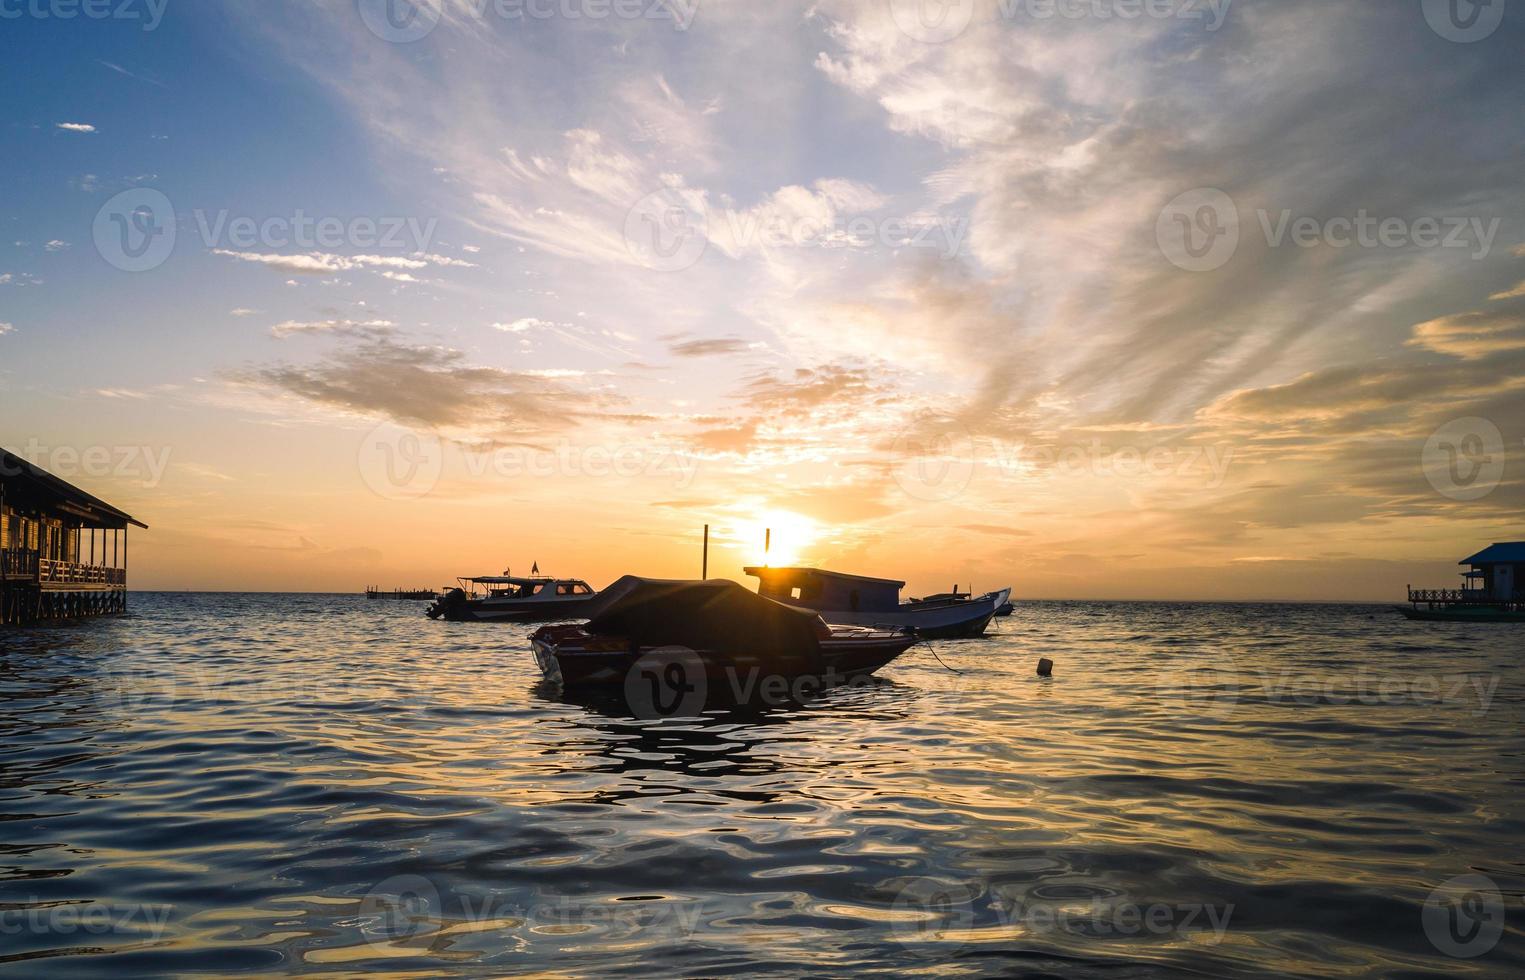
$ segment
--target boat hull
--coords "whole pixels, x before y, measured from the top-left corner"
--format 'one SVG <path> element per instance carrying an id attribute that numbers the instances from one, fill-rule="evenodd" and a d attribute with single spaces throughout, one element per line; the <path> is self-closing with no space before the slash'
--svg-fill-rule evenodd
<path id="1" fill-rule="evenodd" d="M 562 621 L 584 618 L 586 610 L 594 597 L 567 597 L 565 598 L 531 599 L 492 598 L 472 599 L 450 603 L 443 601 L 430 610 L 430 617 L 457 622 L 498 622 L 517 623 Z"/>
<path id="2" fill-rule="evenodd" d="M 832 624 L 867 626 L 891 626 L 909 629 L 922 639 L 953 639 L 976 638 L 983 636 L 995 612 L 994 608 L 974 609 L 966 608 L 885 612 L 821 611 L 822 617 Z"/>
<path id="3" fill-rule="evenodd" d="M 890 626 L 912 630 L 916 636 L 925 639 L 960 639 L 981 637 L 1001 606 L 1008 600 L 1009 589 L 975 599 L 944 600 L 904 603 L 892 610 L 865 611 L 859 610 L 819 610 L 820 615 L 829 623 L 864 626 Z"/>
<path id="4" fill-rule="evenodd" d="M 788 605 L 818 613 L 827 623 L 868 627 L 891 627 L 910 630 L 920 639 L 969 639 L 983 636 L 990 622 L 1008 602 L 1011 589 L 1005 589 L 972 599 L 937 599 L 902 603 L 892 609 L 869 610 L 825 609 L 785 601 Z"/>
<path id="5" fill-rule="evenodd" d="M 589 636 L 578 627 L 545 627 L 532 637 L 532 650 L 545 678 L 567 689 L 626 687 L 642 664 L 659 671 L 676 664 L 682 678 L 691 684 L 702 678 L 707 688 L 743 699 L 760 685 L 778 679 L 791 682 L 808 681 L 821 688 L 873 674 L 916 644 L 917 638 L 905 632 L 862 630 L 836 630 L 833 638 L 820 640 L 819 650 L 786 659 L 749 657 L 713 651 L 674 647 L 631 648 L 616 639 Z"/>
<path id="6" fill-rule="evenodd" d="M 1517 612 L 1488 607 L 1460 607 L 1448 609 L 1421 609 L 1405 606 L 1394 607 L 1408 619 L 1418 621 L 1484 623 L 1525 623 L 1525 612 Z"/>

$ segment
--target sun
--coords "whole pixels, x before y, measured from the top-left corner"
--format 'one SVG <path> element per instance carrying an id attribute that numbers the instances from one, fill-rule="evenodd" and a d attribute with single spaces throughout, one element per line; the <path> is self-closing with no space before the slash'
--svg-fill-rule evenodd
<path id="1" fill-rule="evenodd" d="M 748 565 L 763 565 L 784 566 L 797 564 L 816 542 L 820 532 L 819 525 L 813 519 L 785 510 L 768 510 L 753 519 L 738 522 L 736 532 L 739 538 L 739 545 Z M 768 541 L 771 529 L 771 548 Z"/>

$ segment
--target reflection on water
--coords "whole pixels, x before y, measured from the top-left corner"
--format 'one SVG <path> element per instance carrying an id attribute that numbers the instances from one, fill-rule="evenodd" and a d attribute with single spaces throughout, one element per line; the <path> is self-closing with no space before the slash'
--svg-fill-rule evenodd
<path id="1" fill-rule="evenodd" d="M 419 606 L 358 597 L 136 596 L 132 616 L 0 637 L 0 972 L 86 975 L 309 972 L 613 975 L 850 974 L 1149 976 L 1504 976 L 1525 971 L 1521 787 L 1525 750 L 1519 657 L 1525 628 L 1406 623 L 1380 608 L 1063 603 L 1026 605 L 990 639 L 917 648 L 875 680 L 790 703 L 714 705 L 699 718 L 635 718 L 618 697 L 567 695 L 541 684 L 520 628 L 427 622 Z M 1053 679 L 1033 675 L 1039 655 L 1057 661 Z"/>

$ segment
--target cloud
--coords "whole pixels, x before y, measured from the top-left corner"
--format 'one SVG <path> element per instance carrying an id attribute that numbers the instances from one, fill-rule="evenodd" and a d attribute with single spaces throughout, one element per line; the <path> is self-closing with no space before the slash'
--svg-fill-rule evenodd
<path id="1" fill-rule="evenodd" d="M 56 123 L 56 128 L 63 131 L 86 134 L 97 133 L 96 127 L 90 124 L 69 122 Z"/>
<path id="2" fill-rule="evenodd" d="M 1446 513 L 1451 523 L 1509 515 L 1521 500 L 1512 478 L 1484 503 L 1460 509 L 1429 487 L 1416 460 L 1436 426 L 1469 413 L 1496 420 L 1517 446 L 1522 370 L 1519 327 L 1509 306 L 1520 276 L 1504 255 L 1421 248 L 1272 247 L 1258 216 L 1478 217 L 1516 228 L 1525 215 L 1510 138 L 1496 127 L 1525 96 L 1525 77 L 1510 69 L 1522 25 L 1509 20 L 1489 45 L 1439 44 L 1422 17 L 1309 0 L 1236 3 L 1220 31 L 1188 18 L 998 20 L 987 2 L 965 35 L 944 45 L 913 41 L 894 22 L 889 4 L 807 0 L 707 6 L 702 30 L 676 39 L 614 23 L 576 25 L 554 52 L 502 24 L 448 14 L 429 42 L 461 56 L 436 59 L 375 42 L 342 3 L 320 6 L 310 33 L 265 28 L 293 65 L 316 76 L 384 149 L 397 182 L 426 186 L 476 234 L 511 242 L 534 284 L 459 310 L 462 323 L 535 296 L 534 315 L 491 324 L 512 337 L 495 354 L 559 342 L 600 357 L 658 342 L 676 357 L 705 357 L 702 384 L 654 371 L 633 382 L 659 392 L 627 412 L 726 460 L 706 473 L 723 491 L 767 482 L 771 501 L 822 485 L 816 513 L 859 522 L 928 504 L 897 493 L 885 470 L 890 441 L 920 412 L 931 408 L 963 425 L 979 444 L 1079 446 L 1095 439 L 1136 449 L 1232 449 L 1234 461 L 1221 485 L 1178 472 L 1156 481 L 998 465 L 982 457 L 967 493 L 920 519 L 921 526 L 1043 528 L 1030 543 L 992 532 L 986 554 L 1025 564 L 1030 548 L 1080 556 L 1109 555 L 1097 535 L 1130 540 L 1130 552 L 1192 556 L 1299 555 L 1308 549 L 1389 547 L 1401 518 Z M 1156 234 L 1165 203 L 1194 187 L 1220 187 L 1241 213 L 1239 248 L 1221 269 L 1194 274 L 1170 264 Z M 656 191 L 680 218 L 701 217 L 708 250 L 678 273 L 645 268 L 626 238 L 634 204 Z M 958 231 L 947 249 L 886 245 L 880 234 L 849 232 L 849 218 L 893 216 L 921 229 Z M 598 65 L 599 86 L 548 89 L 541 80 L 585 58 Z M 575 308 L 618 326 L 624 338 L 573 328 Z M 756 376 L 740 353 L 756 345 L 784 367 Z M 264 4 L 242 7 L 255 27 L 269 21 Z"/>
<path id="3" fill-rule="evenodd" d="M 244 307 L 239 307 L 229 311 L 230 316 L 242 318 L 257 315 L 260 311 Z"/>
<path id="4" fill-rule="evenodd" d="M 751 344 L 743 340 L 731 338 L 721 339 L 700 339 L 672 344 L 669 349 L 672 354 L 679 357 L 692 358 L 744 353 L 751 349 Z"/>
<path id="5" fill-rule="evenodd" d="M 1497 352 L 1525 349 L 1525 303 L 1512 303 L 1511 308 L 1474 312 L 1438 318 L 1418 325 L 1407 345 L 1467 359 L 1478 359 Z M 1495 295 L 1498 300 L 1525 299 L 1525 293 Z"/>
<path id="6" fill-rule="evenodd" d="M 304 365 L 276 364 L 233 373 L 234 381 L 269 393 L 293 396 L 317 406 L 358 415 L 383 416 L 401 423 L 488 437 L 519 436 L 564 430 L 582 420 L 596 418 L 601 410 L 619 401 L 613 395 L 564 386 L 561 379 L 470 363 L 463 352 L 442 346 L 408 344 L 382 332 L 339 330 L 349 334 L 347 344 L 319 362 Z"/>
<path id="7" fill-rule="evenodd" d="M 330 319 L 319 321 L 285 321 L 271 328 L 271 335 L 277 338 L 283 338 L 298 334 L 325 334 L 364 335 L 375 336 L 391 332 L 395 326 L 393 322 L 385 320 L 358 321 L 349 319 Z"/>
<path id="8" fill-rule="evenodd" d="M 13 324 L 6 322 L 0 322 L 0 336 L 13 332 L 15 328 Z"/>
<path id="9" fill-rule="evenodd" d="M 533 317 L 527 317 L 508 322 L 496 322 L 492 324 L 493 329 L 509 333 L 523 333 L 537 329 L 548 329 L 558 327 L 570 327 L 570 324 L 559 324 Z"/>
<path id="10" fill-rule="evenodd" d="M 392 272 L 394 277 L 405 274 L 396 270 L 416 271 L 437 265 L 474 268 L 473 264 L 442 256 L 427 254 L 406 256 L 365 255 L 345 256 L 317 251 L 291 254 L 259 253 L 213 248 L 212 254 L 250 263 L 263 265 L 281 271 L 306 275 L 323 275 L 367 269 L 380 269 Z"/>

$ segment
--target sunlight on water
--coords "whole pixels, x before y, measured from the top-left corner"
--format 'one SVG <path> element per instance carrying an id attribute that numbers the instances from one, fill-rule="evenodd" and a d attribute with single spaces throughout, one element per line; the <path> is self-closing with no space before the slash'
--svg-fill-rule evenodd
<path id="1" fill-rule="evenodd" d="M 698 720 L 639 720 L 611 697 L 565 696 L 541 683 L 521 627 L 427 622 L 419 605 L 342 597 L 136 596 L 131 617 L 5 635 L 0 691 L 3 764 L 0 968 L 92 975 L 366 970 L 401 975 L 543 973 L 568 976 L 846 973 L 1004 975 L 1026 970 L 1070 976 L 1503 975 L 1524 971 L 1520 785 L 1525 768 L 1519 628 L 1408 624 L 1387 610 L 1359 607 L 1045 603 L 1022 606 L 987 639 L 916 648 L 876 678 L 797 704 L 714 707 Z M 1446 920 L 1465 895 L 1480 919 Z M 1053 679 L 1033 675 L 1039 655 L 1057 661 Z"/>

